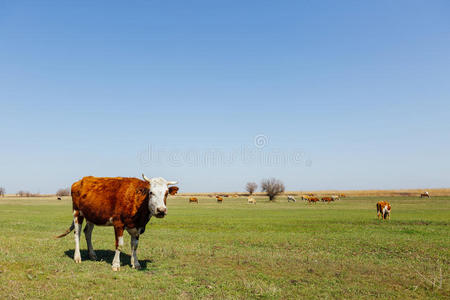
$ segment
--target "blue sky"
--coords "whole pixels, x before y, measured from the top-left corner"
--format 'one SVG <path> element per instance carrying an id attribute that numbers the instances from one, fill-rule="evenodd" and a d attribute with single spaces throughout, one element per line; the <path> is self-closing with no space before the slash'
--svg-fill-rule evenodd
<path id="1" fill-rule="evenodd" d="M 0 184 L 11 193 L 21 189 L 50 194 L 86 175 L 103 176 L 158 176 L 180 181 L 181 192 L 242 191 L 246 182 L 274 176 L 284 181 L 288 190 L 325 189 L 363 189 L 448 187 L 450 168 L 450 5 L 448 1 L 94 1 L 0 1 Z"/>

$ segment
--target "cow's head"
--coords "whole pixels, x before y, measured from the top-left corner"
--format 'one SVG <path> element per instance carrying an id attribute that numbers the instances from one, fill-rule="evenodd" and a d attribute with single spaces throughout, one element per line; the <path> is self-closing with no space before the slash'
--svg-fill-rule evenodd
<path id="1" fill-rule="evenodd" d="M 385 205 L 383 208 L 383 218 L 385 219 L 389 216 L 391 208 L 391 205 Z"/>
<path id="2" fill-rule="evenodd" d="M 149 196 L 149 209 L 151 214 L 159 218 L 164 217 L 167 213 L 166 201 L 168 194 L 175 195 L 179 188 L 175 186 L 169 187 L 169 185 L 173 185 L 177 183 L 176 181 L 168 181 L 161 177 L 155 178 L 147 178 L 143 173 L 142 175 L 144 180 L 150 183 Z"/>

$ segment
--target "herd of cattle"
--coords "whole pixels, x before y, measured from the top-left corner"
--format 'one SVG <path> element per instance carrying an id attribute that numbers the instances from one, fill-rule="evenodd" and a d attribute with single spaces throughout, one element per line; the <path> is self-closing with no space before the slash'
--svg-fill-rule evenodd
<path id="1" fill-rule="evenodd" d="M 309 194 L 305 195 L 302 195 L 301 199 L 310 203 L 315 203 L 320 201 L 318 197 L 317 197 L 313 194 Z M 323 202 L 330 202 L 340 200 L 340 198 L 345 197 L 344 193 L 339 195 L 335 195 L 328 197 L 322 197 L 321 200 Z M 222 198 L 227 197 L 229 196 L 227 195 L 216 195 L 215 197 L 218 203 L 222 203 L 224 199 Z M 295 202 L 297 201 L 295 197 L 291 195 L 287 195 L 287 201 L 290 202 Z M 199 203 L 199 201 L 197 197 L 190 197 L 189 199 L 189 203 Z M 248 204 L 256 204 L 256 200 L 251 196 L 249 196 L 247 200 L 248 200 Z"/>
<path id="2" fill-rule="evenodd" d="M 80 242 L 82 223 L 86 218 L 86 224 L 84 231 L 88 249 L 89 259 L 96 260 L 96 255 L 93 248 L 91 237 L 94 226 L 113 226 L 115 234 L 115 254 L 112 264 L 112 268 L 115 272 L 120 269 L 120 255 L 123 245 L 123 234 L 125 230 L 131 235 L 131 266 L 139 270 L 140 266 L 137 256 L 137 251 L 139 236 L 145 232 L 145 228 L 151 217 L 162 218 L 166 216 L 167 212 L 166 200 L 169 195 L 175 195 L 180 189 L 174 185 L 178 182 L 168 181 L 163 178 L 148 178 L 142 174 L 144 181 L 136 178 L 124 178 L 120 177 L 112 178 L 86 177 L 74 183 L 71 188 L 73 221 L 69 228 L 62 234 L 56 237 L 60 238 L 65 236 L 74 230 L 75 234 L 75 244 L 74 259 L 75 263 L 81 263 Z M 378 219 L 390 219 L 391 205 L 385 201 L 381 201 L 376 204 Z M 313 194 L 302 195 L 302 200 L 312 203 L 318 202 L 319 198 Z M 320 198 L 324 202 L 330 202 L 339 200 L 346 196 L 343 194 Z M 216 195 L 217 202 L 222 203 L 228 195 Z M 248 196 L 248 204 L 256 204 L 256 200 L 252 196 Z M 290 195 L 286 198 L 288 202 L 296 202 L 295 196 Z M 189 202 L 198 204 L 199 200 L 195 197 L 190 197 Z M 430 198 L 429 192 L 425 192 L 420 196 Z"/>

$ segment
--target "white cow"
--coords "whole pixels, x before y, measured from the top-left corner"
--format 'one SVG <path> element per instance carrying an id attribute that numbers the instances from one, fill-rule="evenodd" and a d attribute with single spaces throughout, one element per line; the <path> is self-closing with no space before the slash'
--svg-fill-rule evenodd
<path id="1" fill-rule="evenodd" d="M 293 196 L 289 195 L 288 196 L 287 198 L 288 202 L 296 202 L 296 200 Z"/>

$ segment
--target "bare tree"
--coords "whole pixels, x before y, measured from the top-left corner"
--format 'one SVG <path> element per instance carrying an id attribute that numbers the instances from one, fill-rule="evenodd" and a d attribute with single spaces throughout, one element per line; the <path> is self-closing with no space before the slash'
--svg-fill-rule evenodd
<path id="1" fill-rule="evenodd" d="M 6 192 L 5 188 L 1 187 L 0 188 L 0 197 L 3 197 L 4 196 Z"/>
<path id="2" fill-rule="evenodd" d="M 261 188 L 262 192 L 265 192 L 269 197 L 269 201 L 273 201 L 277 195 L 283 192 L 284 192 L 285 188 L 284 184 L 279 180 L 274 178 L 269 178 L 271 179 L 266 179 L 262 180 L 261 184 Z"/>
<path id="3" fill-rule="evenodd" d="M 61 189 L 58 189 L 56 193 L 57 196 L 60 197 L 64 196 L 68 196 L 72 193 L 71 192 L 70 188 L 65 188 Z"/>
<path id="4" fill-rule="evenodd" d="M 34 196 L 31 192 L 27 191 L 21 190 L 17 192 L 17 195 L 21 197 L 30 197 Z"/>
<path id="5" fill-rule="evenodd" d="M 255 182 L 248 182 L 246 185 L 246 190 L 251 196 L 256 190 L 258 186 Z"/>

